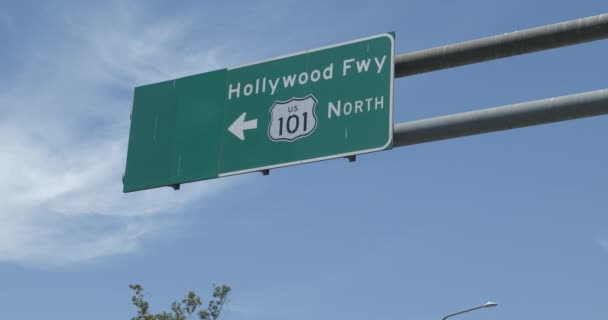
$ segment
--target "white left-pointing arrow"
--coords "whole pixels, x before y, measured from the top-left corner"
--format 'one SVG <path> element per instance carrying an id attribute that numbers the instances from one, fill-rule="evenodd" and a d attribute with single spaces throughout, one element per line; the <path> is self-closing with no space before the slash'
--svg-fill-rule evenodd
<path id="1" fill-rule="evenodd" d="M 257 119 L 253 119 L 248 121 L 245 121 L 246 113 L 244 112 L 229 126 L 228 130 L 238 138 L 241 140 L 245 140 L 244 132 L 245 130 L 256 129 L 257 127 Z"/>

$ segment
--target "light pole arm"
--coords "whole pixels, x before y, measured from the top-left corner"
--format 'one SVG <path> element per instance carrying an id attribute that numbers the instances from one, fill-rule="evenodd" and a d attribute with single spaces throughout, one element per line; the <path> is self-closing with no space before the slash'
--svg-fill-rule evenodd
<path id="1" fill-rule="evenodd" d="M 445 320 L 450 317 L 468 312 L 479 309 L 484 308 L 493 307 L 497 306 L 497 303 L 493 302 L 488 302 L 484 304 L 473 308 L 468 309 L 451 314 L 448 315 L 442 318 L 442 320 Z"/>
<path id="2" fill-rule="evenodd" d="M 485 307 L 485 305 L 480 306 L 476 307 L 461 311 L 456 313 L 450 314 L 442 318 L 442 320 L 444 320 L 450 317 L 464 313 L 476 310 Z"/>

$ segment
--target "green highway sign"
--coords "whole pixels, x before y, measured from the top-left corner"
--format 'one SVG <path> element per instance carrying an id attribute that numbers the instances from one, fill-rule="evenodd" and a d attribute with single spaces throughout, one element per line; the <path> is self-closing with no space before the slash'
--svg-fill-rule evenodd
<path id="1" fill-rule="evenodd" d="M 135 88 L 126 169 L 123 179 L 124 192 L 128 192 L 256 171 L 383 150 L 392 148 L 394 55 L 394 35 L 389 33 L 232 68 L 224 69 Z"/>

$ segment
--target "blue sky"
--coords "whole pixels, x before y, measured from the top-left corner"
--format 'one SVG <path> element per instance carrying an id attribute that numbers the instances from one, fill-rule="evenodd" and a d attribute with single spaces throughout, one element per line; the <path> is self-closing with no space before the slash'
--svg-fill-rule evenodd
<path id="1" fill-rule="evenodd" d="M 460 316 L 469 319 L 605 319 L 608 315 L 608 179 L 606 139 L 608 117 L 599 117 L 406 147 L 359 157 L 357 163 L 335 160 L 275 170 L 268 177 L 252 174 L 184 185 L 179 192 L 166 188 L 128 194 L 121 193 L 133 90 L 135 86 L 223 68 L 390 31 L 396 32 L 396 53 L 401 53 L 608 12 L 608 4 L 602 1 L 383 1 L 357 2 L 291 1 L 227 2 L 220 5 L 211 1 L 155 2 L 151 1 L 51 2 L 3 1 L 0 5 L 0 133 L 3 138 L 0 155 L 0 309 L 4 318 L 129 319 L 136 313 L 130 302 L 129 283 L 143 283 L 154 311 L 164 309 L 191 288 L 206 297 L 213 282 L 233 285 L 232 301 L 221 318 L 226 320 L 373 319 L 438 319 L 447 314 L 491 300 L 500 306 Z M 395 123 L 501 105 L 606 88 L 606 40 L 395 80 Z"/>

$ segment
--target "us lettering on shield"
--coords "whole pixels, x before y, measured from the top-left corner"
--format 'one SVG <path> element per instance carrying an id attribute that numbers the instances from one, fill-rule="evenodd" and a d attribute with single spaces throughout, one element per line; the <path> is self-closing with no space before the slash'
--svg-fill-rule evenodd
<path id="1" fill-rule="evenodd" d="M 270 107 L 271 117 L 271 121 L 268 130 L 268 136 L 273 141 L 285 141 L 292 142 L 300 138 L 306 137 L 313 133 L 317 125 L 317 117 L 315 111 L 317 100 L 313 95 L 309 95 L 303 98 L 292 98 L 286 101 L 277 101 Z"/>

